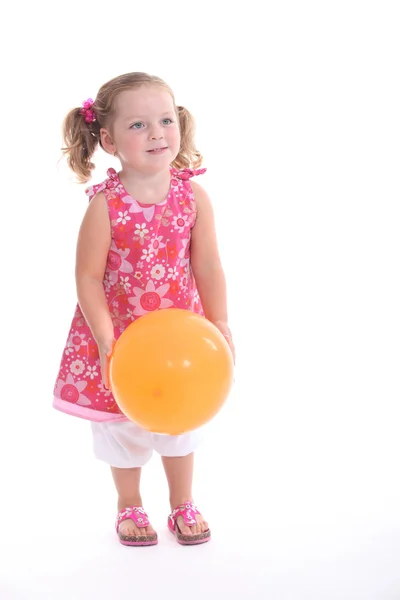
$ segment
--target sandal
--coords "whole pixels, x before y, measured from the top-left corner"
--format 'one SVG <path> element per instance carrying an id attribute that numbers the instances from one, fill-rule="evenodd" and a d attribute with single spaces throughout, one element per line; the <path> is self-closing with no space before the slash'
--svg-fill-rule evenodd
<path id="1" fill-rule="evenodd" d="M 190 502 L 180 505 L 172 512 L 168 519 L 168 527 L 170 531 L 176 538 L 178 542 L 183 545 L 198 545 L 210 541 L 211 537 L 211 532 L 209 528 L 204 532 L 200 534 L 190 535 L 190 536 L 182 534 L 177 523 L 177 517 L 182 516 L 184 520 L 184 524 L 189 527 L 197 523 L 195 516 L 197 514 L 201 514 L 199 510 Z"/>
<path id="2" fill-rule="evenodd" d="M 119 531 L 120 524 L 125 520 L 132 519 L 138 528 L 146 528 L 150 523 L 147 515 L 143 508 L 141 507 L 130 506 L 118 513 L 115 526 L 121 544 L 129 546 L 145 546 L 156 545 L 158 542 L 157 534 L 132 536 L 121 534 Z"/>

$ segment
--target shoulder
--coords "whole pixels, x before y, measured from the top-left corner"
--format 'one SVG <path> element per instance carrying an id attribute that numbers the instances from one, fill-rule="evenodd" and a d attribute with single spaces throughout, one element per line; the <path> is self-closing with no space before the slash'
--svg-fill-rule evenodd
<path id="1" fill-rule="evenodd" d="M 110 226 L 110 222 L 107 199 L 103 191 L 99 191 L 93 195 L 88 205 L 82 222 L 89 226 L 98 227 L 102 231 L 109 231 Z"/>
<path id="2" fill-rule="evenodd" d="M 204 188 L 204 187 L 197 182 L 192 180 L 191 183 L 191 184 L 193 191 L 194 194 L 199 196 L 199 197 L 207 193 L 206 192 Z"/>
<path id="3" fill-rule="evenodd" d="M 100 191 L 96 193 L 90 198 L 89 204 L 87 210 L 92 212 L 95 211 L 102 211 L 105 207 L 107 210 L 107 200 L 105 195 L 103 191 Z"/>
<path id="4" fill-rule="evenodd" d="M 201 211 L 203 209 L 211 208 L 211 201 L 210 197 L 205 188 L 195 181 L 191 181 L 191 185 L 194 197 L 197 207 L 197 209 Z"/>

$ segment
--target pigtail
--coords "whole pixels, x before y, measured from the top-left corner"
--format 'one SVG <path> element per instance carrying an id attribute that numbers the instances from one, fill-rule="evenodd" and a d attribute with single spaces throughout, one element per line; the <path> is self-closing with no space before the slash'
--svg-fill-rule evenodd
<path id="1" fill-rule="evenodd" d="M 177 106 L 181 137 L 181 144 L 179 152 L 172 164 L 172 166 L 178 169 L 190 168 L 193 169 L 200 167 L 202 163 L 203 158 L 200 152 L 196 148 L 194 140 L 195 130 L 195 121 L 191 113 L 185 108 L 181 106 Z"/>
<path id="2" fill-rule="evenodd" d="M 75 108 L 68 113 L 63 124 L 63 139 L 65 147 L 62 149 L 63 155 L 67 157 L 67 161 L 69 166 L 76 175 L 80 183 L 85 183 L 90 180 L 92 171 L 96 166 L 90 161 L 98 146 L 100 138 L 100 127 L 98 121 L 87 122 L 82 114 L 82 108 Z"/>

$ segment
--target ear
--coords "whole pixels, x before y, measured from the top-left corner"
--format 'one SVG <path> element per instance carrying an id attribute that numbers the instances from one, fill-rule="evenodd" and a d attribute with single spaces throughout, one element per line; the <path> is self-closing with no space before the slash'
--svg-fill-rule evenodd
<path id="1" fill-rule="evenodd" d="M 115 154 L 116 150 L 116 148 L 113 142 L 110 134 L 108 130 L 104 128 L 100 128 L 100 136 L 101 144 L 104 150 L 109 153 L 113 155 Z"/>

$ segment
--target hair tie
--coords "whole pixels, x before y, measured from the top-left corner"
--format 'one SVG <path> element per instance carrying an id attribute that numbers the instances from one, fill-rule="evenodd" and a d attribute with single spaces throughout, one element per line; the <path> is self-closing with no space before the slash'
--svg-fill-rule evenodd
<path id="1" fill-rule="evenodd" d="M 84 101 L 82 105 L 83 107 L 79 111 L 82 116 L 84 116 L 84 119 L 86 123 L 91 123 L 96 121 L 96 116 L 95 112 L 92 108 L 94 102 L 90 97 L 88 100 Z"/>

